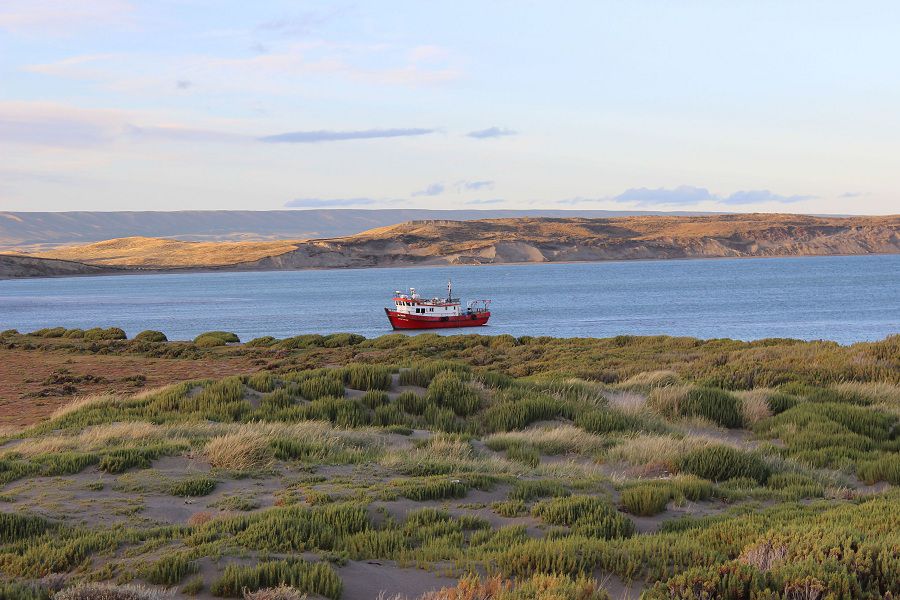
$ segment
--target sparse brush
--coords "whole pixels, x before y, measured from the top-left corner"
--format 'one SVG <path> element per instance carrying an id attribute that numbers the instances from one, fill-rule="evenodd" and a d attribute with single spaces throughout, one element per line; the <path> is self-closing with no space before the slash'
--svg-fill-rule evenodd
<path id="1" fill-rule="evenodd" d="M 296 588 L 285 585 L 271 588 L 265 588 L 255 591 L 245 590 L 243 594 L 244 600 L 306 600 L 308 597 L 306 593 L 302 592 Z"/>
<path id="2" fill-rule="evenodd" d="M 262 589 L 286 585 L 305 593 L 317 594 L 335 600 L 339 599 L 343 588 L 341 580 L 330 565 L 326 563 L 310 563 L 296 559 L 277 561 L 264 561 L 252 566 L 241 566 L 230 564 L 226 566 L 220 578 L 212 584 L 211 591 L 215 596 L 240 597 L 247 591 L 252 592 Z"/>
<path id="3" fill-rule="evenodd" d="M 423 387 L 427 387 L 431 382 L 434 377 L 443 372 L 453 372 L 459 374 L 467 374 L 470 370 L 469 366 L 458 362 L 438 360 L 414 363 L 410 368 L 400 370 L 399 381 L 400 385 L 409 385 Z"/>
<path id="4" fill-rule="evenodd" d="M 456 414 L 460 416 L 471 415 L 480 408 L 481 400 L 477 392 L 455 373 L 451 372 L 443 372 L 434 377 L 428 387 L 428 391 L 425 398 L 426 402 L 431 403 L 443 408 L 450 408 Z"/>
<path id="5" fill-rule="evenodd" d="M 196 562 L 192 562 L 185 553 L 177 553 L 164 556 L 160 559 L 144 568 L 141 572 L 141 577 L 149 583 L 170 586 L 178 585 L 185 576 L 195 573 L 200 569 Z"/>
<path id="6" fill-rule="evenodd" d="M 513 487 L 509 493 L 510 500 L 520 500 L 526 502 L 536 498 L 547 497 L 568 496 L 570 493 L 568 489 L 558 481 L 548 480 L 519 480 L 514 483 Z"/>
<path id="7" fill-rule="evenodd" d="M 607 454 L 608 459 L 614 461 L 623 461 L 632 466 L 653 465 L 659 465 L 669 471 L 673 471 L 680 456 L 692 450 L 710 445 L 710 441 L 704 438 L 692 437 L 677 438 L 667 435 L 639 434 L 635 436 L 627 438 L 618 445 L 610 449 Z"/>
<path id="8" fill-rule="evenodd" d="M 389 390 L 392 380 L 392 373 L 390 369 L 381 365 L 359 364 L 350 364 L 342 369 L 343 379 L 344 383 L 351 389 L 364 390 Z"/>
<path id="9" fill-rule="evenodd" d="M 270 371 L 260 371 L 246 378 L 246 385 L 256 391 L 265 393 L 273 391 L 277 385 L 277 379 Z"/>
<path id="10" fill-rule="evenodd" d="M 551 427 L 534 428 L 522 431 L 492 434 L 484 438 L 485 445 L 494 450 L 504 450 L 514 444 L 524 444 L 538 449 L 542 454 L 555 455 L 570 453 L 585 454 L 593 454 L 600 451 L 609 445 L 609 441 L 601 437 L 586 432 L 582 429 L 568 425 L 559 425 Z"/>
<path id="11" fill-rule="evenodd" d="M 157 589 L 140 585 L 118 585 L 102 583 L 85 583 L 62 590 L 54 595 L 54 600 L 171 600 L 170 595 Z"/>
<path id="12" fill-rule="evenodd" d="M 744 426 L 750 427 L 761 421 L 772 416 L 772 412 L 769 405 L 769 398 L 775 391 L 768 389 L 755 389 L 753 390 L 736 392 L 733 394 L 738 397 Z"/>
<path id="13" fill-rule="evenodd" d="M 632 376 L 615 386 L 627 389 L 635 389 L 643 391 L 648 391 L 657 388 L 662 388 L 677 385 L 679 381 L 679 377 L 676 372 L 669 370 L 658 370 L 654 371 L 645 371 Z"/>
<path id="14" fill-rule="evenodd" d="M 651 516 L 664 511 L 668 503 L 672 498 L 672 488 L 665 482 L 654 482 L 631 486 L 622 491 L 621 498 L 622 503 L 626 510 L 632 514 L 639 516 Z"/>
<path id="15" fill-rule="evenodd" d="M 173 482 L 169 489 L 169 493 L 175 496 L 186 497 L 199 497 L 208 495 L 213 491 L 218 483 L 216 479 L 206 476 L 195 476 Z"/>
<path id="16" fill-rule="evenodd" d="M 677 467 L 680 471 L 693 474 L 699 477 L 713 481 L 723 481 L 734 478 L 745 477 L 750 478 L 760 483 L 765 483 L 770 474 L 770 469 L 763 459 L 757 455 L 727 446 L 718 445 L 697 449 L 684 455 L 677 461 Z"/>
<path id="17" fill-rule="evenodd" d="M 204 454 L 212 466 L 223 469 L 235 471 L 258 471 L 268 469 L 271 465 L 273 458 L 273 454 L 268 438 L 252 428 L 248 427 L 227 435 L 211 439 L 204 447 Z"/>

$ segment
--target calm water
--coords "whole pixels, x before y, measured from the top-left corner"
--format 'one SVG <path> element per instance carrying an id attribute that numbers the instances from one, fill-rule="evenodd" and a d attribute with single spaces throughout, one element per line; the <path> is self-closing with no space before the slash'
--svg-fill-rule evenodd
<path id="1" fill-rule="evenodd" d="M 606 337 L 621 334 L 661 334 L 746 339 L 781 337 L 834 340 L 843 343 L 881 339 L 900 330 L 900 255 L 884 256 L 619 262 L 539 265 L 120 276 L 0 281 L 0 329 L 16 328 L 24 332 L 47 326 L 81 327 L 120 325 L 130 336 L 144 329 L 161 329 L 172 339 L 188 339 L 203 331 L 218 329 L 234 331 L 244 340 L 263 335 L 285 337 L 302 333 L 358 332 L 370 338 L 390 331 L 383 309 L 395 290 L 415 286 L 426 296 L 443 295 L 448 277 L 453 279 L 455 293 L 465 299 L 492 297 L 494 314 L 488 327 L 448 331 L 455 333 Z"/>

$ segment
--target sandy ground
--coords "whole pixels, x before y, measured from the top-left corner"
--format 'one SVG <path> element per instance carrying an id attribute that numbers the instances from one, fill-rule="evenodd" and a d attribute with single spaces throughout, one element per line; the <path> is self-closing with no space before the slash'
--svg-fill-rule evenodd
<path id="1" fill-rule="evenodd" d="M 129 393 L 191 379 L 224 377 L 229 375 L 249 373 L 259 369 L 248 356 L 196 360 L 151 358 L 135 356 L 85 355 L 58 352 L 0 349 L 0 425 L 25 426 L 36 422 L 50 415 L 53 411 L 78 397 L 112 392 Z M 147 379 L 139 387 L 128 379 L 140 375 Z"/>

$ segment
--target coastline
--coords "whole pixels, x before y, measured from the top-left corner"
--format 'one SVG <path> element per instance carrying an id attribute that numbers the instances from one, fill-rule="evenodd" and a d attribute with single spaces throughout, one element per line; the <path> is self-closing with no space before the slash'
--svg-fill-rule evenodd
<path id="1" fill-rule="evenodd" d="M 899 256 L 900 252 L 875 252 L 869 253 L 789 254 L 754 256 L 702 256 L 680 257 L 625 258 L 582 260 L 536 261 L 514 261 L 471 263 L 449 263 L 438 260 L 416 264 L 391 264 L 360 266 L 317 266 L 282 268 L 241 268 L 242 262 L 231 265 L 195 267 L 150 268 L 95 265 L 73 261 L 60 261 L 105 270 L 97 273 L 75 273 L 20 276 L 22 277 L 0 275 L 0 281 L 120 276 L 165 275 L 217 273 L 249 273 L 272 272 L 368 270 L 373 269 L 400 268 L 407 269 L 423 268 L 517 266 L 548 265 L 651 262 L 733 260 L 785 259 L 869 256 Z M 21 256 L 7 253 L 5 256 Z M 40 259 L 44 260 L 60 260 L 58 259 Z"/>

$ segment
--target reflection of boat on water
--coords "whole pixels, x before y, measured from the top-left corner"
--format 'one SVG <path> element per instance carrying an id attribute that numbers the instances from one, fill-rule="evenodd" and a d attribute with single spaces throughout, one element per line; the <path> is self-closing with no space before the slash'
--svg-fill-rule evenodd
<path id="1" fill-rule="evenodd" d="M 446 298 L 423 299 L 412 287 L 407 294 L 396 290 L 393 299 L 395 305 L 394 309 L 384 308 L 393 329 L 420 329 L 465 327 L 485 325 L 492 314 L 489 312 L 490 300 L 470 300 L 463 310 L 460 298 L 452 298 L 452 284 L 448 281 L 448 293 Z"/>

